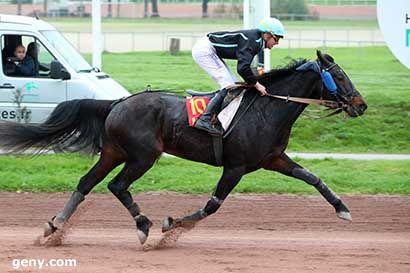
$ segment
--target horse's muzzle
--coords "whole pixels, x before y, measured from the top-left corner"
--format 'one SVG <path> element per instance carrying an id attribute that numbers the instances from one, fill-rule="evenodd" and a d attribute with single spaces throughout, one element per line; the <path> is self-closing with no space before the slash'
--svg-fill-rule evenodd
<path id="1" fill-rule="evenodd" d="M 366 110 L 368 107 L 368 106 L 364 99 L 360 96 L 354 96 L 350 104 L 345 110 L 351 118 L 352 117 L 357 117 L 363 115 Z"/>

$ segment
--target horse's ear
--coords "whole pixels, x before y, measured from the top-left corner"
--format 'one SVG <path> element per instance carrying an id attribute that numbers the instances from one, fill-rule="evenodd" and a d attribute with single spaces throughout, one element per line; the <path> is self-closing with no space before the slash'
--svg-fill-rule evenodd
<path id="1" fill-rule="evenodd" d="M 318 59 L 321 63 L 323 65 L 326 67 L 326 66 L 330 65 L 330 63 L 328 59 L 324 56 L 320 50 L 317 50 L 316 52 Z"/>

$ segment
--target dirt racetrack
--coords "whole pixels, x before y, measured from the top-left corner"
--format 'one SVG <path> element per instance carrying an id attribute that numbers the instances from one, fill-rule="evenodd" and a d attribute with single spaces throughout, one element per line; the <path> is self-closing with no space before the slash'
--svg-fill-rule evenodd
<path id="1" fill-rule="evenodd" d="M 54 247 L 34 246 L 33 241 L 42 231 L 42 224 L 60 209 L 70 195 L 64 194 L 0 193 L 0 272 L 60 272 L 109 273 L 116 272 L 131 273 L 176 272 L 180 273 L 193 272 L 251 272 L 335 272 L 339 273 L 365 272 L 374 273 L 381 272 L 410 273 L 410 198 L 397 196 L 342 196 L 351 209 L 354 222 L 350 223 L 337 219 L 332 208 L 319 196 L 266 195 L 233 195 L 227 200 L 218 213 L 201 222 L 192 230 L 182 235 L 176 243 L 166 248 L 143 251 L 137 239 L 134 223 L 126 211 L 112 195 L 92 194 L 87 198 L 88 208 L 81 216 L 76 226 L 68 235 L 62 246 Z M 186 195 L 171 193 L 148 193 L 135 196 L 144 212 L 155 222 L 148 244 L 160 239 L 160 220 L 167 215 L 180 216 L 202 207 L 208 197 L 204 195 Z M 76 267 L 44 267 L 40 270 L 36 267 L 26 267 L 15 270 L 11 262 L 16 259 L 76 259 Z"/>

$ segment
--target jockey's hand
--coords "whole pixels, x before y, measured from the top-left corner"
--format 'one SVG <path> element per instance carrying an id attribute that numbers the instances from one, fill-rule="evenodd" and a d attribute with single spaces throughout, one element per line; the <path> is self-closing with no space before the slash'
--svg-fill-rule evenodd
<path id="1" fill-rule="evenodd" d="M 259 76 L 261 76 L 265 74 L 265 70 L 264 67 L 257 67 L 257 72 Z"/>
<path id="2" fill-rule="evenodd" d="M 261 95 L 262 96 L 263 96 L 267 95 L 267 91 L 265 87 L 266 86 L 264 86 L 258 82 L 257 82 L 254 87 L 256 88 Z"/>

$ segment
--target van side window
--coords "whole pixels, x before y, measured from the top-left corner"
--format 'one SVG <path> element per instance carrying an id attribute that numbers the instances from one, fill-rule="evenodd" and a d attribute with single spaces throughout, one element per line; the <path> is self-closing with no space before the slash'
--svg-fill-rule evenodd
<path id="1" fill-rule="evenodd" d="M 32 77 L 49 78 L 51 61 L 55 59 L 51 53 L 33 36 L 17 35 L 3 35 L 1 39 L 2 59 L 3 71 L 5 75 L 15 77 Z"/>

